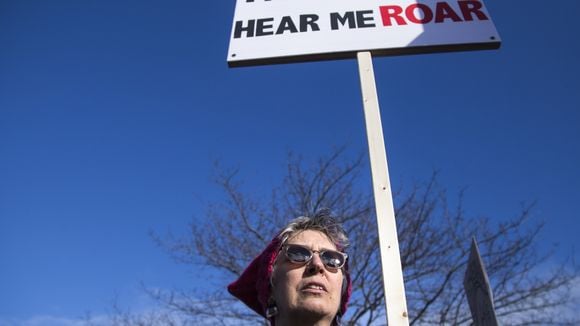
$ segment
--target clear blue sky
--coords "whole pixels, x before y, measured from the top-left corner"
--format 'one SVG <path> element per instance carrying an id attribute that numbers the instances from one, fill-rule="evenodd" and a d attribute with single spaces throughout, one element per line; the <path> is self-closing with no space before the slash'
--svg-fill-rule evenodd
<path id="1" fill-rule="evenodd" d="M 185 267 L 174 264 L 148 237 L 148 230 L 181 232 L 192 218 L 203 218 L 204 203 L 220 197 L 211 182 L 213 160 L 241 167 L 247 186 L 258 191 L 266 191 L 284 171 L 283 164 L 288 148 L 313 158 L 337 145 L 348 144 L 353 152 L 367 150 L 356 61 L 349 60 L 248 68 L 229 69 L 225 61 L 235 1 L 41 1 L 1 0 L 0 5 L 0 324 L 21 325 L 40 316 L 75 318 L 87 311 L 103 314 L 117 294 L 128 305 L 138 306 L 143 301 L 138 282 L 161 288 L 195 286 L 198 281 Z M 378 58 L 374 61 L 393 186 L 427 178 L 433 169 L 441 170 L 441 182 L 452 193 L 467 185 L 466 210 L 473 215 L 488 215 L 499 221 L 517 214 L 520 203 L 538 200 L 535 216 L 548 222 L 543 240 L 548 244 L 559 242 L 562 255 L 579 246 L 580 162 L 580 40 L 573 25 L 580 8 L 578 0 L 559 3 L 487 0 L 487 6 L 503 40 L 501 50 Z"/>

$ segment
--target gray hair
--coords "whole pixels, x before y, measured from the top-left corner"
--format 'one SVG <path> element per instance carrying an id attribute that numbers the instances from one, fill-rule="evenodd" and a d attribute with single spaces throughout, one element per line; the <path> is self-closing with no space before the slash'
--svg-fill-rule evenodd
<path id="1" fill-rule="evenodd" d="M 312 217 L 304 216 L 299 217 L 293 220 L 279 233 L 278 237 L 281 241 L 281 244 L 285 244 L 288 239 L 303 231 L 309 230 L 313 230 L 321 232 L 326 235 L 337 248 L 338 250 L 343 251 L 349 246 L 349 240 L 342 226 L 331 215 L 328 209 L 318 210 Z"/>

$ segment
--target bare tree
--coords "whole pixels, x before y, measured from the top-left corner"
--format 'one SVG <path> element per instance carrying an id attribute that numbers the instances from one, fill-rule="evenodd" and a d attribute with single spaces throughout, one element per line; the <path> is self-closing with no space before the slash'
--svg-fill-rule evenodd
<path id="1" fill-rule="evenodd" d="M 362 155 L 348 160 L 345 148 L 340 148 L 309 166 L 300 156 L 289 155 L 286 175 L 279 186 L 265 199 L 246 190 L 236 177 L 238 171 L 218 168 L 217 185 L 224 191 L 225 200 L 209 205 L 205 217 L 194 220 L 185 236 L 153 236 L 174 259 L 195 269 L 210 270 L 222 284 L 212 290 L 207 286 L 189 291 L 149 291 L 150 295 L 171 312 L 181 315 L 181 319 L 199 324 L 263 324 L 264 320 L 231 297 L 225 289 L 226 284 L 237 277 L 252 258 L 256 256 L 280 227 L 293 217 L 312 214 L 322 208 L 330 208 L 344 225 L 351 239 L 349 255 L 353 284 L 353 295 L 344 321 L 353 325 L 385 325 L 384 296 L 373 200 L 366 165 Z M 462 286 L 471 237 L 476 235 L 491 281 L 499 320 L 503 325 L 558 324 L 578 324 L 579 318 L 572 316 L 564 317 L 559 313 L 561 307 L 572 304 L 572 287 L 578 280 L 578 270 L 573 262 L 562 262 L 552 270 L 545 270 L 554 257 L 554 251 L 539 251 L 536 245 L 543 224 L 531 224 L 530 217 L 534 204 L 525 205 L 516 216 L 497 224 L 484 217 L 466 218 L 462 205 L 462 193 L 451 201 L 438 184 L 435 172 L 431 179 L 406 191 L 398 190 L 395 196 L 397 223 L 411 325 L 470 325 L 471 319 Z"/>

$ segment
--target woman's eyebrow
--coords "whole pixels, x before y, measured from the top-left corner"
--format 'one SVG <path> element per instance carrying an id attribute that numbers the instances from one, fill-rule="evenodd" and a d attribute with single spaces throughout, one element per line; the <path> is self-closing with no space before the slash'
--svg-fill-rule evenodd
<path id="1" fill-rule="evenodd" d="M 321 247 L 317 250 L 313 250 L 311 246 L 305 244 L 295 243 L 286 243 L 290 245 L 294 245 L 303 246 L 301 247 L 307 248 L 311 251 L 340 251 L 337 249 L 329 248 L 325 247 Z"/>

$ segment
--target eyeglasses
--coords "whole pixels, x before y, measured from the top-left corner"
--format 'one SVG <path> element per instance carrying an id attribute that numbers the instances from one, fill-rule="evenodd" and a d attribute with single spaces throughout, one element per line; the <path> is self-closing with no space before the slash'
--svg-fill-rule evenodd
<path id="1" fill-rule="evenodd" d="M 286 257 L 293 263 L 301 264 L 305 264 L 311 261 L 314 253 L 318 253 L 321 260 L 326 267 L 330 269 L 339 269 L 343 267 L 346 262 L 348 255 L 344 253 L 338 251 L 330 250 L 324 250 L 316 251 L 312 250 L 307 247 L 301 245 L 293 244 L 286 244 L 283 248 Z"/>

